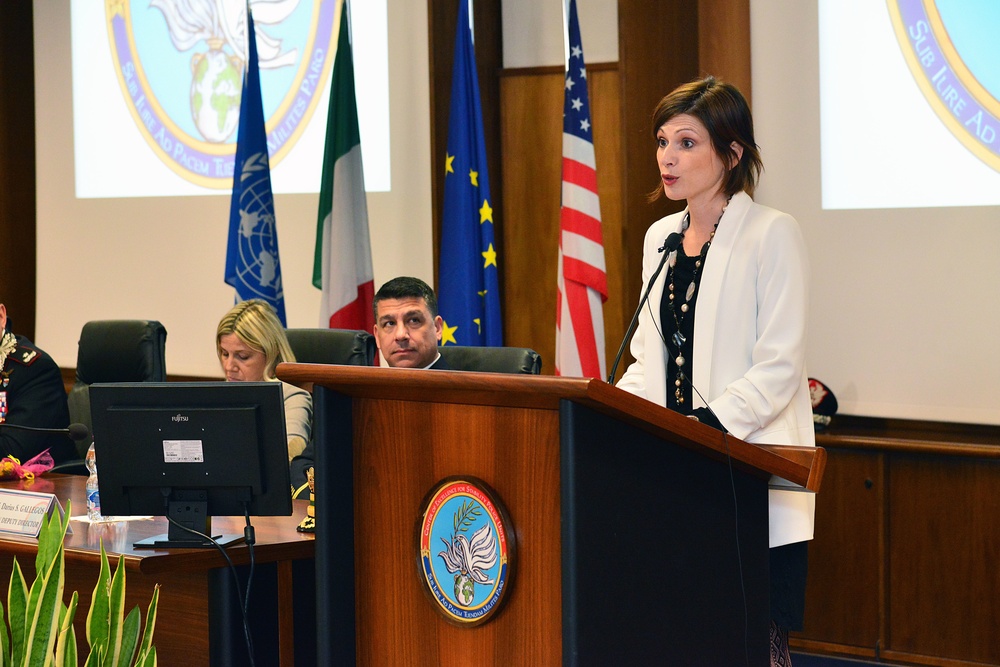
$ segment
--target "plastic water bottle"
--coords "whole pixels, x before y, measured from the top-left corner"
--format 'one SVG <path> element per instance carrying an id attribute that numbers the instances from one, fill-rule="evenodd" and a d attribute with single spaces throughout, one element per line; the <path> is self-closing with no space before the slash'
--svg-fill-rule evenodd
<path id="1" fill-rule="evenodd" d="M 87 452 L 85 462 L 89 475 L 86 485 L 87 507 L 88 520 L 93 521 L 102 521 L 97 471 L 95 446 L 92 442 Z"/>

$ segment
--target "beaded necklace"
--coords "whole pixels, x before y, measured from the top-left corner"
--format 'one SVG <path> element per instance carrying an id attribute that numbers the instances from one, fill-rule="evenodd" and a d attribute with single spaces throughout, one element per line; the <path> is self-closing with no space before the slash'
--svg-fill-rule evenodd
<path id="1" fill-rule="evenodd" d="M 688 340 L 682 331 L 682 326 L 699 285 L 699 272 L 707 257 L 707 254 L 727 206 L 728 201 L 714 226 L 709 238 L 702 247 L 699 255 L 695 261 L 691 280 L 685 292 L 684 302 L 679 305 L 675 292 L 675 268 L 677 261 L 676 253 L 670 260 L 669 272 L 667 277 L 668 291 L 668 302 L 677 330 L 671 335 L 671 341 L 677 351 L 674 361 L 678 369 L 675 381 L 674 396 L 679 408 L 684 402 L 683 382 L 684 376 L 682 369 L 686 362 L 684 355 L 684 347 Z M 690 214 L 686 213 L 682 224 L 681 235 L 683 244 L 683 238 L 690 224 Z"/>

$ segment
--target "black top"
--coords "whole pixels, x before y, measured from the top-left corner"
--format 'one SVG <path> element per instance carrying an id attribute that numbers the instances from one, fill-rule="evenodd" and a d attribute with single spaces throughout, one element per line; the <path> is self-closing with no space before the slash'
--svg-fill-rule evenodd
<path id="1" fill-rule="evenodd" d="M 695 277 L 695 264 L 698 258 L 687 256 L 681 243 L 676 252 L 676 263 L 669 269 L 660 306 L 660 314 L 661 326 L 667 350 L 667 368 L 666 381 L 667 407 L 682 414 L 691 414 L 692 398 L 691 382 L 693 378 L 693 356 L 695 309 L 699 293 L 700 282 L 703 271 L 699 270 Z M 681 369 L 686 379 L 681 384 L 683 404 L 678 404 L 675 397 L 676 383 L 679 369 L 675 361 L 678 354 L 684 357 L 685 363 Z M 697 283 L 694 294 L 688 304 L 688 310 L 685 314 L 680 309 L 685 300 L 685 296 L 693 277 Z M 686 339 L 679 350 L 674 342 L 674 335 L 677 331 L 677 321 L 681 322 L 681 335 Z M 668 287 L 671 281 L 674 285 L 674 302 L 670 301 Z"/>
<path id="2" fill-rule="evenodd" d="M 443 355 L 441 355 L 434 363 L 430 365 L 427 369 L 440 370 L 453 370 L 449 364 L 448 364 Z"/>

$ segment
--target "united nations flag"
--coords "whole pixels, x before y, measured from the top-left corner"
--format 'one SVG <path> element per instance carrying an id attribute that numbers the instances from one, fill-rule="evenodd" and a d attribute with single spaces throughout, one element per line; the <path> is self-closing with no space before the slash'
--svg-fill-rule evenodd
<path id="1" fill-rule="evenodd" d="M 260 81 L 253 16 L 248 11 L 248 55 L 243 82 L 233 180 L 229 232 L 224 281 L 235 288 L 237 301 L 258 298 L 265 300 L 274 307 L 282 324 L 287 326 L 284 304 L 278 245 Z"/>

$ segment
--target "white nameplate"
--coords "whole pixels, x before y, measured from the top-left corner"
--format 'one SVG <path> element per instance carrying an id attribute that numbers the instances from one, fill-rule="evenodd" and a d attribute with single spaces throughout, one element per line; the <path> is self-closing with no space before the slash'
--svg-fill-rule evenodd
<path id="1" fill-rule="evenodd" d="M 63 517 L 63 508 L 56 499 L 55 494 L 33 492 L 9 489 L 0 490 L 0 533 L 14 534 L 24 536 L 37 537 L 40 531 L 43 519 L 53 508 L 57 508 L 60 517 Z"/>

